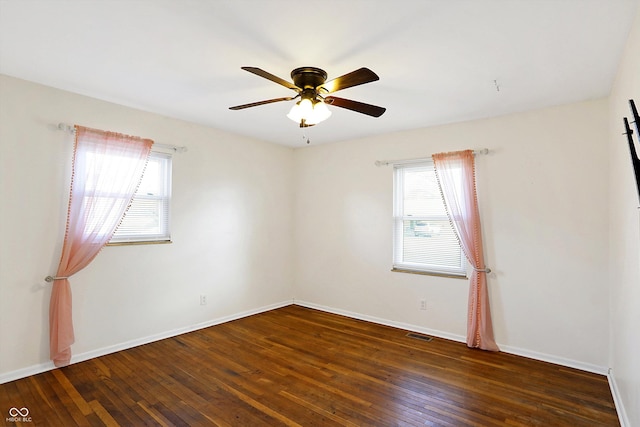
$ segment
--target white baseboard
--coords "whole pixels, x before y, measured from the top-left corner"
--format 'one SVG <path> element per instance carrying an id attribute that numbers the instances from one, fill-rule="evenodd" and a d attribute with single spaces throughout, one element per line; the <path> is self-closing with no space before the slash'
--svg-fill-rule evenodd
<path id="1" fill-rule="evenodd" d="M 282 302 L 269 305 L 200 323 L 133 340 L 102 348 L 86 352 L 73 356 L 71 362 L 73 364 L 116 352 L 136 347 L 145 344 L 176 336 L 197 330 L 224 323 L 268 311 L 286 306 L 291 305 L 292 301 L 287 300 Z M 47 362 L 23 368 L 2 374 L 0 374 L 0 384 L 2 384 L 55 369 L 55 365 L 50 361 Z"/>
<path id="2" fill-rule="evenodd" d="M 353 318 L 407 330 L 459 342 L 466 343 L 466 337 L 441 331 L 430 329 L 415 325 L 392 321 L 385 319 L 361 314 L 298 300 L 294 300 L 294 304 L 331 313 L 342 315 Z M 507 353 L 564 366 L 602 375 L 607 375 L 608 367 L 589 364 L 573 360 L 506 345 L 499 344 L 501 351 Z"/>
<path id="3" fill-rule="evenodd" d="M 55 368 L 54 363 L 51 361 L 39 364 L 4 373 L 0 375 L 0 384 L 2 384 L 44 372 L 51 370 Z"/>
<path id="4" fill-rule="evenodd" d="M 392 321 L 385 319 L 344 310 L 333 308 L 299 300 L 294 300 L 294 304 L 309 308 L 340 315 L 356 319 L 393 327 L 419 333 L 424 334 L 459 342 L 466 342 L 466 337 L 458 335 L 405 323 Z"/>
<path id="5" fill-rule="evenodd" d="M 615 378 L 613 374 L 613 370 L 610 368 L 607 373 L 608 381 L 614 402 L 618 416 L 621 427 L 631 427 L 631 425 L 628 417 L 622 400 L 620 394 Z"/>
<path id="6" fill-rule="evenodd" d="M 580 370 L 600 375 L 606 376 L 608 368 L 603 366 L 591 364 L 564 358 L 558 356 L 541 353 L 526 349 L 506 345 L 498 344 L 500 348 L 503 352 L 528 358 Z"/>

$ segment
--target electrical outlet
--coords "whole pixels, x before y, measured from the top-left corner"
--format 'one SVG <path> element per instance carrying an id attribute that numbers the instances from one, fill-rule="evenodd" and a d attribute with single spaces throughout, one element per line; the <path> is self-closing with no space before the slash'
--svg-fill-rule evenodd
<path id="1" fill-rule="evenodd" d="M 207 304 L 207 300 L 206 295 L 200 295 L 200 305 L 205 305 Z"/>
<path id="2" fill-rule="evenodd" d="M 420 302 L 420 310 L 427 310 L 427 303 L 426 299 L 422 299 Z"/>

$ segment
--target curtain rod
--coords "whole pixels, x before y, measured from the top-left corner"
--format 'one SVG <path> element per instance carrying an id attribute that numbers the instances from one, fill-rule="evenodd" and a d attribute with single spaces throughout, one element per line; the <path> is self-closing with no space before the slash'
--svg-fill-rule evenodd
<path id="1" fill-rule="evenodd" d="M 379 160 L 375 161 L 375 166 L 386 166 L 394 164 L 409 163 L 414 163 L 431 160 L 431 157 L 427 158 L 416 158 L 410 159 L 388 160 Z M 478 150 L 474 150 L 473 153 L 475 156 L 480 155 L 485 155 L 489 153 L 489 149 L 486 148 Z"/>
<path id="2" fill-rule="evenodd" d="M 189 150 L 185 146 L 179 146 L 167 144 L 156 143 L 154 142 L 153 146 L 164 149 L 172 150 L 177 153 L 183 153 Z M 55 129 L 71 133 L 75 133 L 75 127 L 71 125 L 64 123 L 58 123 Z"/>

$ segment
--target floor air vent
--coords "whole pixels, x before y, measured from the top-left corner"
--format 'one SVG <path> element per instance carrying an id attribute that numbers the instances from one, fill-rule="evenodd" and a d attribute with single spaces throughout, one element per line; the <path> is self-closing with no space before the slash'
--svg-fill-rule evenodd
<path id="1" fill-rule="evenodd" d="M 429 336 L 415 333 L 408 333 L 406 336 L 411 338 L 418 339 L 423 341 L 428 342 L 432 341 L 433 338 Z"/>

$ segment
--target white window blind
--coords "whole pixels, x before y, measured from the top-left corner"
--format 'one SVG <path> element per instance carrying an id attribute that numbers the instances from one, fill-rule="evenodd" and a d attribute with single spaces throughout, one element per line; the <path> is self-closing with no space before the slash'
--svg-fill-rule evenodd
<path id="1" fill-rule="evenodd" d="M 118 227 L 110 243 L 155 242 L 170 241 L 170 231 L 169 227 L 171 190 L 171 155 L 157 152 L 151 152 L 142 180 L 131 205 L 124 218 Z"/>
<path id="2" fill-rule="evenodd" d="M 435 273 L 460 276 L 466 276 L 466 261 L 454 231 L 448 219 L 436 178 L 432 162 L 420 162 L 422 163 L 399 164 L 394 166 L 394 254 L 393 265 L 394 269 Z"/>

